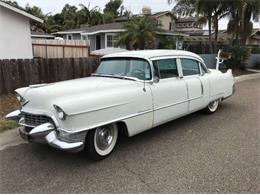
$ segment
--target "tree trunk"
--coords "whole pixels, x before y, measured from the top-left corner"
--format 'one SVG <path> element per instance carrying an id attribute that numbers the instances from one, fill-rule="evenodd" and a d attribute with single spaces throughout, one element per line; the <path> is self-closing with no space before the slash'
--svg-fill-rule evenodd
<path id="1" fill-rule="evenodd" d="M 208 21 L 209 35 L 209 43 L 210 51 L 211 55 L 213 52 L 212 43 L 212 38 L 211 29 L 212 23 L 211 25 L 212 21 L 211 22 L 212 17 L 211 19 L 211 14 L 208 14 Z"/>
<path id="2" fill-rule="evenodd" d="M 218 51 L 217 52 L 218 46 L 218 19 L 216 16 L 214 19 L 215 32 L 214 45 L 214 52 L 217 53 Z"/>

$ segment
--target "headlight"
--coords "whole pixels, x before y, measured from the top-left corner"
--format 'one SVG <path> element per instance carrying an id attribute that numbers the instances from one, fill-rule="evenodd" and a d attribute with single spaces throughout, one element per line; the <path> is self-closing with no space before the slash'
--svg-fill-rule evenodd
<path id="1" fill-rule="evenodd" d="M 29 102 L 28 99 L 26 102 L 25 98 L 23 98 L 20 94 L 16 93 L 17 100 L 19 101 L 22 106 L 23 106 Z"/>
<path id="2" fill-rule="evenodd" d="M 57 113 L 58 118 L 62 120 L 65 120 L 67 115 L 66 114 L 59 106 L 55 105 L 53 105 Z"/>

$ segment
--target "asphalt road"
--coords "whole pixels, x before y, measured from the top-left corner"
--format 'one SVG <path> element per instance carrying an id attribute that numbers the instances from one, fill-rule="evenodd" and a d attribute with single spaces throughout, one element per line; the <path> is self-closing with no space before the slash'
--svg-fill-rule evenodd
<path id="1" fill-rule="evenodd" d="M 174 121 L 131 138 L 121 137 L 118 146 L 109 158 L 100 162 L 89 161 L 83 153 L 77 154 L 71 154 L 55 150 L 45 145 L 33 144 L 22 144 L 0 151 L 0 193 L 260 193 L 260 98 L 260 79 L 249 80 L 237 84 L 235 95 L 223 102 L 216 113 L 212 115 L 208 115 L 198 112 Z"/>

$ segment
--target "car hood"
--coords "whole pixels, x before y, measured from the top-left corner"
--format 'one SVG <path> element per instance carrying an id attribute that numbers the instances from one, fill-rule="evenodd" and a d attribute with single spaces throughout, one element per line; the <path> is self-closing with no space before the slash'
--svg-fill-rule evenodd
<path id="1" fill-rule="evenodd" d="M 53 108 L 54 104 L 58 105 L 62 107 L 64 106 L 66 107 L 75 105 L 76 103 L 75 101 L 84 99 L 86 101 L 92 100 L 99 96 L 103 96 L 105 99 L 105 95 L 128 89 L 131 86 L 135 86 L 140 82 L 129 80 L 125 80 L 116 78 L 96 77 L 88 77 L 86 78 L 77 79 L 47 84 L 32 85 L 28 87 L 24 88 L 17 89 L 16 92 L 20 94 L 28 103 L 25 107 L 34 109 L 36 108 L 41 110 Z"/>

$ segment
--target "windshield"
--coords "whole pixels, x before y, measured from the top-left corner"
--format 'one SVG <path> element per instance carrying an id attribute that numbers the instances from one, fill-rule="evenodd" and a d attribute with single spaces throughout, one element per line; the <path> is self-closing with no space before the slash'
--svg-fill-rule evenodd
<path id="1" fill-rule="evenodd" d="M 107 75 L 119 77 L 121 76 L 124 77 L 131 77 L 136 78 L 142 80 L 150 80 L 151 78 L 151 72 L 149 64 L 146 60 L 142 59 L 134 58 L 108 58 L 106 59 L 102 59 L 101 63 L 96 71 L 96 75 Z"/>

